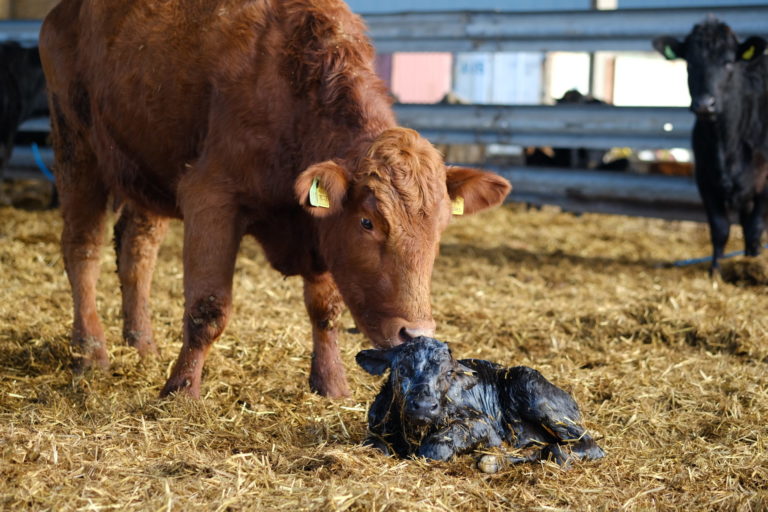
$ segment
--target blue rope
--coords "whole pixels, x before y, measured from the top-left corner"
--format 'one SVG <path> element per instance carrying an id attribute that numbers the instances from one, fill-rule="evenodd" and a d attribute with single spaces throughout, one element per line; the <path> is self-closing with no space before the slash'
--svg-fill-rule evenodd
<path id="1" fill-rule="evenodd" d="M 55 178 L 51 171 L 48 168 L 43 160 L 38 146 L 36 143 L 32 143 L 31 146 L 32 151 L 35 162 L 42 173 L 48 181 L 55 182 Z"/>
<path id="2" fill-rule="evenodd" d="M 671 264 L 672 266 L 679 267 L 708 262 L 711 261 L 711 256 L 707 257 L 682 260 L 677 261 Z M 744 253 L 743 249 L 738 251 L 734 251 L 723 255 L 720 259 L 725 259 L 733 257 L 743 255 Z M 763 247 L 768 250 L 768 243 Z"/>

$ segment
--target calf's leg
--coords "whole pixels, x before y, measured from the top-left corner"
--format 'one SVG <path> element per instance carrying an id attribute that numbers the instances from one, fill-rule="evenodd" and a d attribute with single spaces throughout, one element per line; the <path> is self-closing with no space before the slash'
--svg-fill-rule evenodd
<path id="1" fill-rule="evenodd" d="M 157 257 L 158 248 L 167 230 L 168 219 L 140 210 L 131 204 L 126 204 L 114 229 L 118 274 L 122 291 L 123 338 L 129 345 L 134 347 L 142 358 L 157 354 L 158 350 L 152 335 L 150 303 L 149 299 L 152 277 Z"/>
<path id="2" fill-rule="evenodd" d="M 475 418 L 468 418 L 456 421 L 441 429 L 429 435 L 420 445 L 417 452 L 418 456 L 436 460 L 447 460 L 456 455 L 466 453 L 482 445 L 489 447 L 499 446 L 502 440 L 485 417 L 480 416 Z"/>
<path id="3" fill-rule="evenodd" d="M 244 230 L 233 198 L 205 184 L 181 182 L 179 189 L 180 204 L 184 219 L 184 283 L 185 309 L 183 325 L 183 343 L 178 357 L 170 376 L 161 392 L 161 397 L 176 392 L 182 392 L 199 399 L 204 361 L 213 343 L 223 331 L 231 313 L 232 285 L 236 256 Z"/>
<path id="4" fill-rule="evenodd" d="M 310 389 L 322 395 L 332 398 L 345 397 L 350 395 L 344 368 L 337 343 L 338 333 L 338 320 L 343 310 L 343 300 L 329 272 L 304 278 L 304 301 L 312 325 L 313 349 L 310 377 Z"/>

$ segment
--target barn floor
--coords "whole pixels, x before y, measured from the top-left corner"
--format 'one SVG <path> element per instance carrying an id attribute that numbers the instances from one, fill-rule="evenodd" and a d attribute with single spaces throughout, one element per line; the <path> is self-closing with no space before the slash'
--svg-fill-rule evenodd
<path id="1" fill-rule="evenodd" d="M 510 205 L 478 216 L 457 219 L 446 232 L 433 283 L 434 310 L 441 338 L 452 343 L 454 355 L 536 367 L 555 383 L 575 394 L 589 427 L 609 455 L 603 460 L 577 464 L 567 472 L 549 463 L 509 467 L 492 476 L 477 472 L 469 455 L 448 463 L 389 459 L 359 445 L 365 434 L 366 409 L 380 382 L 354 366 L 354 353 L 369 346 L 360 334 L 344 333 L 341 347 L 355 397 L 333 402 L 308 392 L 310 340 L 299 278 L 284 279 L 266 266 L 262 252 L 252 240 L 245 240 L 237 265 L 234 318 L 207 360 L 202 401 L 156 398 L 179 347 L 182 304 L 181 225 L 175 224 L 161 251 L 154 292 L 154 320 L 162 358 L 144 363 L 120 343 L 120 304 L 111 243 L 105 243 L 99 302 L 111 347 L 112 371 L 74 379 L 67 367 L 71 301 L 58 246 L 61 221 L 57 211 L 34 212 L 0 208 L 0 508 L 6 510 L 287 510 L 423 511 L 428 510 L 762 510 L 768 509 L 768 304 L 765 259 L 727 261 L 725 277 L 736 282 L 712 282 L 704 264 L 672 269 L 667 263 L 710 253 L 705 225 L 611 216 L 563 214 L 554 209 L 532 210 Z M 727 250 L 741 249 L 739 228 Z M 354 327 L 348 314 L 343 327 Z"/>

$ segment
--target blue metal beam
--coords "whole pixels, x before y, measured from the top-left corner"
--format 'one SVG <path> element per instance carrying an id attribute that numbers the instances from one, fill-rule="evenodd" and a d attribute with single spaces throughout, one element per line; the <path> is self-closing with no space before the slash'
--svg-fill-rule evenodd
<path id="1" fill-rule="evenodd" d="M 636 149 L 681 147 L 689 148 L 694 117 L 686 108 L 658 107 L 616 107 L 608 105 L 567 105 L 545 106 L 410 104 L 396 104 L 395 110 L 399 123 L 417 130 L 434 143 L 483 144 L 498 143 L 531 146 L 581 147 L 599 149 L 615 147 L 628 147 Z"/>

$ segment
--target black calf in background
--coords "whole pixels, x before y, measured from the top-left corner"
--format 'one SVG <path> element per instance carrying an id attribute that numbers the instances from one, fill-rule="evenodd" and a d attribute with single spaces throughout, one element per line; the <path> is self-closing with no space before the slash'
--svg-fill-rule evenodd
<path id="1" fill-rule="evenodd" d="M 691 109 L 696 116 L 692 140 L 695 162 L 696 181 L 707 214 L 713 248 L 711 272 L 717 274 L 730 229 L 729 213 L 737 214 L 744 233 L 746 255 L 755 256 L 761 252 L 761 237 L 764 230 L 768 195 L 766 180 L 768 176 L 768 59 L 765 55 L 766 40 L 753 36 L 741 42 L 727 25 L 714 18 L 710 18 L 694 26 L 692 31 L 683 41 L 667 36 L 658 37 L 653 42 L 654 48 L 668 59 L 684 58 L 688 65 L 688 84 L 691 97 Z"/>

